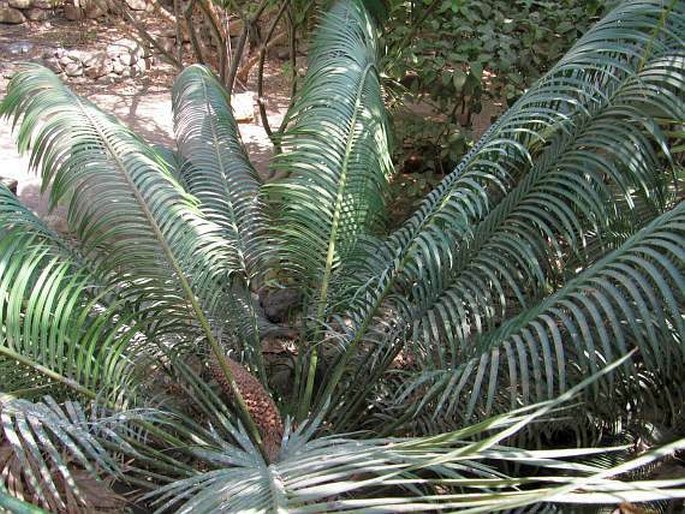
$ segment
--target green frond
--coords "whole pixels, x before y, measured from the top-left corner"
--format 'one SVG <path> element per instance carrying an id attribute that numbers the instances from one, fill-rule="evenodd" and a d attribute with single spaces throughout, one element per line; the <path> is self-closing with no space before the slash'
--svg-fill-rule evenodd
<path id="1" fill-rule="evenodd" d="M 8 493 L 4 487 L 0 483 L 0 507 L 15 514 L 47 514 L 47 511 L 26 502 L 18 499 Z"/>
<path id="2" fill-rule="evenodd" d="M 236 269 L 232 273 L 234 285 L 225 300 L 231 307 L 228 312 L 238 327 L 238 336 L 248 342 L 244 348 L 246 358 L 263 374 L 260 352 L 258 321 L 252 302 L 249 282 L 263 272 L 268 253 L 265 237 L 266 222 L 259 197 L 261 181 L 245 152 L 226 92 L 210 71 L 197 65 L 188 68 L 179 75 L 172 92 L 172 102 L 179 153 L 183 160 L 181 175 L 185 187 L 200 201 L 199 208 L 208 219 L 220 227 L 227 251 L 232 253 L 231 266 Z"/>
<path id="3" fill-rule="evenodd" d="M 165 167 L 164 162 L 153 150 L 121 124 L 71 92 L 48 70 L 34 65 L 15 75 L 8 88 L 8 94 L 2 105 L 2 114 L 23 120 L 18 134 L 20 150 L 32 149 L 31 164 L 35 167 L 41 166 L 44 184 L 51 184 L 51 202 L 69 199 L 68 222 L 80 241 L 83 253 L 118 285 L 121 297 L 132 303 L 150 305 L 154 304 L 158 319 L 158 331 L 189 331 L 188 319 L 211 315 L 221 301 L 220 280 L 225 280 L 234 269 L 218 228 L 200 217 L 193 198 L 184 193 Z M 204 309 L 191 307 L 202 300 Z"/>
<path id="4" fill-rule="evenodd" d="M 242 511 L 267 512 L 359 512 L 371 509 L 375 512 L 471 512 L 508 511 L 525 506 L 536 511 L 554 511 L 539 504 L 578 504 L 591 500 L 609 504 L 633 499 L 656 499 L 683 496 L 682 480 L 630 482 L 620 475 L 658 460 L 660 453 L 656 452 L 610 467 L 574 462 L 600 454 L 623 453 L 626 447 L 564 450 L 533 451 L 501 446 L 500 441 L 558 404 L 554 402 L 494 418 L 468 428 L 431 437 L 412 438 L 357 439 L 347 436 L 314 437 L 318 421 L 308 423 L 286 434 L 278 461 L 267 466 L 249 446 L 249 439 L 228 445 L 219 432 L 202 434 L 188 450 L 205 464 L 191 477 L 175 481 L 146 495 L 154 500 L 157 511 L 194 512 Z M 530 474 L 524 477 L 511 477 L 497 470 L 506 466 L 525 466 Z M 682 441 L 667 447 L 671 450 L 682 446 Z M 184 434 L 180 424 L 175 433 Z"/>
<path id="5" fill-rule="evenodd" d="M 685 498 L 685 479 L 648 474 L 671 455 L 685 451 L 681 432 L 685 379 L 685 204 L 682 200 L 682 127 L 685 120 L 685 1 L 626 0 L 592 29 L 496 123 L 397 231 L 384 233 L 387 186 L 392 173 L 378 59 L 377 27 L 363 0 L 337 0 L 308 50 L 309 71 L 287 115 L 274 166 L 281 178 L 265 187 L 247 158 L 225 90 L 207 69 L 193 65 L 181 74 L 172 91 L 178 151 L 154 147 L 74 93 L 47 69 L 30 63 L 12 77 L 0 113 L 17 127 L 19 147 L 41 175 L 52 205 L 68 206 L 69 237 L 55 233 L 0 185 L 0 508 L 25 508 L 12 499 L 24 499 L 51 511 L 99 511 L 94 499 L 119 500 L 110 486 L 111 479 L 139 489 L 139 504 L 164 512 L 563 512 L 575 506 Z M 276 274 L 304 298 L 303 312 L 284 341 L 269 338 L 264 350 L 252 293 L 278 259 Z M 640 424 L 635 434 L 669 434 L 644 453 L 631 444 L 606 448 L 524 449 L 532 433 L 556 442 L 581 439 L 586 426 L 594 444 L 608 434 L 623 434 Z M 288 366 L 281 412 L 269 394 L 264 352 L 272 369 Z M 232 359 L 236 357 L 257 373 L 258 380 Z"/>
<path id="6" fill-rule="evenodd" d="M 383 225 L 387 182 L 392 171 L 388 147 L 387 123 L 381 92 L 377 65 L 376 28 L 360 1 L 350 0 L 336 3 L 323 19 L 315 40 L 309 50 L 309 67 L 304 83 L 287 116 L 288 124 L 281 142 L 283 151 L 275 160 L 274 167 L 289 176 L 266 187 L 268 196 L 279 211 L 277 233 L 281 241 L 282 265 L 308 290 L 317 292 L 320 311 L 324 308 L 333 274 L 353 249 L 360 235 L 377 231 Z"/>
<path id="7" fill-rule="evenodd" d="M 379 372 L 370 365 L 388 366 L 408 341 L 418 344 L 418 357 L 436 368 L 463 365 L 460 356 L 478 346 L 477 338 L 541 301 L 566 281 L 564 264 L 583 252 L 590 237 L 609 226 L 617 202 L 633 208 L 636 193 L 648 200 L 656 212 L 663 212 L 661 164 L 670 160 L 666 130 L 684 118 L 685 62 L 681 27 L 685 20 L 685 5 L 676 1 L 672 10 L 658 2 L 626 2 L 586 34 L 559 63 L 498 120 L 462 162 L 425 200 L 416 213 L 384 242 L 369 242 L 361 259 L 350 264 L 351 269 L 362 270 L 349 285 L 357 284 L 356 303 L 347 314 L 353 326 L 342 338 L 343 353 L 334 363 L 334 383 L 351 370 L 339 395 L 360 394 L 349 387 Z M 384 311 L 394 311 L 390 330 L 373 328 Z M 361 343 L 367 350 L 362 369 L 349 364 Z M 333 403 L 349 417 L 349 404 Z M 524 376 L 535 387 L 537 375 Z M 333 392 L 329 382 L 321 398 Z M 352 404 L 361 407 L 359 396 Z M 465 387 L 457 381 L 452 387 Z"/>
<path id="8" fill-rule="evenodd" d="M 653 146 L 667 143 L 662 137 L 654 141 L 641 131 L 649 123 L 642 120 L 639 108 L 624 103 L 624 92 L 633 88 L 631 83 L 610 97 L 611 103 L 585 123 L 552 142 L 528 173 L 487 216 L 468 233 L 462 236 L 460 251 L 454 256 L 447 254 L 442 261 L 455 260 L 441 269 L 432 267 L 440 277 L 429 276 L 407 294 L 409 302 L 417 308 L 413 341 L 433 341 L 435 333 L 444 333 L 450 345 L 467 346 L 471 335 L 481 334 L 503 320 L 525 308 L 563 280 L 567 262 L 579 254 L 584 254 L 588 239 L 594 233 L 608 231 L 618 207 L 629 209 L 634 206 L 633 191 L 642 186 L 646 197 L 653 196 L 660 188 L 658 156 L 653 152 Z M 659 204 L 651 204 L 651 212 L 641 221 L 633 210 L 634 222 L 638 227 L 659 212 Z M 685 102 L 672 114 L 685 117 Z M 419 315 L 421 306 L 428 306 L 427 314 Z M 617 207 L 614 199 L 617 194 L 623 199 Z M 433 323 L 442 323 L 444 328 L 433 327 Z M 635 81 L 646 82 L 639 74 Z M 667 91 L 658 96 L 669 96 Z"/>
<path id="9" fill-rule="evenodd" d="M 118 121 L 73 93 L 50 71 L 37 65 L 29 65 L 14 75 L 8 86 L 8 93 L 0 107 L 0 114 L 22 121 L 18 136 L 20 150 L 32 148 L 31 165 L 41 168 L 44 185 L 50 184 L 52 204 L 68 197 L 68 222 L 79 239 L 84 256 L 96 263 L 101 274 L 108 277 L 110 286 L 117 288 L 119 300 L 134 305 L 141 316 L 136 320 L 157 344 L 162 343 L 161 336 L 167 336 L 166 344 L 173 345 L 174 341 L 193 347 L 200 343 L 207 346 L 234 391 L 235 407 L 257 442 L 259 435 L 229 368 L 222 339 L 238 338 L 235 314 L 230 316 L 232 273 L 242 271 L 230 244 L 223 237 L 221 227 L 203 217 L 197 208 L 197 200 L 183 190 L 167 167 L 165 159 Z"/>
<path id="10" fill-rule="evenodd" d="M 302 291 L 310 309 L 304 331 L 306 346 L 299 350 L 295 387 L 300 418 L 307 416 L 320 349 L 313 343 L 322 335 L 324 325 L 334 306 L 339 309 L 345 302 L 339 291 L 333 294 L 335 277 L 343 262 L 354 252 L 360 237 L 377 232 L 383 223 L 388 181 L 392 171 L 388 142 L 387 124 L 377 66 L 376 27 L 359 0 L 344 0 L 336 3 L 324 17 L 315 40 L 309 50 L 309 68 L 303 84 L 286 117 L 286 129 L 281 141 L 282 152 L 276 157 L 274 167 L 287 176 L 264 187 L 275 212 L 275 238 L 278 245 L 280 266 Z"/>
<path id="11" fill-rule="evenodd" d="M 408 388 L 406 394 L 416 394 L 417 387 L 424 391 L 419 402 L 420 408 L 427 408 L 437 416 L 454 416 L 467 420 L 476 412 L 486 413 L 511 405 L 533 402 L 556 396 L 571 384 L 596 371 L 636 346 L 640 351 L 638 361 L 646 372 L 658 372 L 667 388 L 669 374 L 677 380 L 685 363 L 685 323 L 680 309 L 685 302 L 685 278 L 682 257 L 685 253 L 685 204 L 681 203 L 676 208 L 662 215 L 591 267 L 580 273 L 552 295 L 460 350 L 452 367 L 432 372 L 427 380 L 421 378 Z M 632 395 L 639 395 L 639 384 L 630 381 L 636 374 L 633 365 L 619 370 L 626 375 L 620 378 L 611 377 L 601 386 L 618 406 L 621 397 L 628 401 Z"/>
<path id="12" fill-rule="evenodd" d="M 40 390 L 54 386 L 66 388 L 90 398 L 103 395 L 108 401 L 132 401 L 135 397 L 135 385 L 140 379 L 137 375 L 135 364 L 144 361 L 147 355 L 135 341 L 141 336 L 122 302 L 116 298 L 116 290 L 104 284 L 101 276 L 89 266 L 88 262 L 17 200 L 9 190 L 3 187 L 0 191 L 0 299 L 0 374 L 5 392 Z"/>
<path id="13" fill-rule="evenodd" d="M 189 191 L 200 200 L 200 211 L 222 228 L 224 238 L 230 242 L 246 278 L 250 278 L 260 271 L 260 264 L 265 252 L 263 237 L 266 224 L 258 198 L 261 181 L 257 173 L 248 159 L 241 141 L 238 127 L 231 110 L 227 93 L 208 69 L 195 65 L 184 70 L 176 80 L 172 94 L 175 127 L 180 155 L 185 159 L 182 174 L 184 183 Z"/>
<path id="14" fill-rule="evenodd" d="M 3 426 L 0 435 L 0 480 L 15 497 L 24 498 L 53 512 L 85 512 L 94 505 L 102 505 L 109 500 L 114 500 L 117 496 L 100 480 L 120 476 L 120 462 L 101 444 L 97 433 L 100 420 L 91 419 L 79 404 L 69 401 L 62 407 L 49 397 L 38 403 L 17 399 L 0 393 L 0 417 Z M 101 483 L 100 498 L 91 497 L 93 486 L 90 479 Z M 117 503 L 124 504 L 120 497 Z M 107 493 L 112 497 L 106 499 Z"/>

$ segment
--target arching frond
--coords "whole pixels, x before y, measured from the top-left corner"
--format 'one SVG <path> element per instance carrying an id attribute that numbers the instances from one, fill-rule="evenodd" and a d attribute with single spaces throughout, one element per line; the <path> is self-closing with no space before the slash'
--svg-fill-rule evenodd
<path id="1" fill-rule="evenodd" d="M 666 382 L 671 374 L 677 382 L 685 364 L 685 323 L 681 313 L 685 298 L 685 280 L 683 256 L 685 252 L 685 202 L 662 215 L 615 250 L 571 280 L 552 295 L 478 339 L 460 352 L 454 367 L 433 372 L 421 378 L 410 388 L 415 395 L 417 386 L 424 391 L 419 406 L 431 409 L 435 416 L 456 416 L 467 421 L 478 409 L 489 413 L 497 402 L 517 404 L 553 397 L 572 383 L 594 372 L 634 347 L 640 348 L 639 362 L 646 370 L 659 373 Z M 621 397 L 627 401 L 639 391 L 639 383 L 630 383 L 630 377 L 638 377 L 634 367 L 624 368 L 626 384 L 617 379 L 606 382 L 617 409 L 622 410 Z"/>
<path id="2" fill-rule="evenodd" d="M 632 99 L 635 84 L 647 85 L 651 68 L 646 68 L 644 76 L 640 74 L 620 87 L 601 110 L 591 109 L 591 119 L 578 122 L 557 140 L 553 139 L 528 173 L 487 216 L 463 237 L 454 262 L 445 266 L 438 280 L 425 280 L 407 294 L 411 305 L 428 307 L 423 315 L 420 307 L 416 311 L 415 340 L 432 341 L 435 334 L 444 334 L 452 347 L 468 345 L 469 338 L 483 333 L 540 298 L 571 274 L 564 267 L 576 255 L 585 253 L 586 242 L 592 234 L 609 229 L 617 207 L 631 209 L 635 189 L 643 188 L 646 197 L 652 197 L 659 191 L 660 169 L 653 145 L 668 145 L 656 126 L 642 118 L 644 109 Z M 685 103 L 674 102 L 671 115 L 685 117 Z M 671 91 L 661 86 L 654 96 L 674 99 Z M 637 227 L 651 219 L 649 212 L 645 218 L 633 220 Z M 656 97 L 653 103 L 664 110 L 672 108 L 667 101 L 660 105 Z M 646 103 L 653 99 L 646 92 L 642 98 Z M 449 358 L 439 355 L 444 365 L 449 365 Z M 654 141 L 645 127 L 657 134 Z M 651 218 L 661 209 L 653 206 Z M 617 206 L 614 195 L 620 195 L 621 201 Z"/>
<path id="3" fill-rule="evenodd" d="M 479 348 L 478 337 L 492 331 L 560 287 L 573 275 L 563 268 L 576 255 L 583 254 L 589 238 L 608 226 L 617 204 L 631 206 L 638 192 L 658 214 L 668 205 L 662 200 L 663 181 L 659 174 L 670 157 L 665 132 L 684 117 L 685 63 L 681 28 L 685 20 L 685 5 L 678 1 L 668 6 L 656 1 L 625 2 L 589 32 L 492 127 L 458 167 L 432 192 L 409 220 L 386 241 L 367 244 L 365 260 L 352 262 L 351 269 L 365 270 L 357 275 L 356 305 L 348 314 L 352 326 L 340 339 L 341 355 L 334 363 L 333 382 L 350 373 L 337 397 L 357 395 L 351 404 L 332 403 L 349 418 L 349 406 L 362 407 L 361 395 L 369 394 L 369 387 L 355 387 L 389 366 L 408 340 L 420 345 L 415 356 L 432 368 L 462 366 L 461 354 Z M 531 389 L 537 389 L 537 376 L 532 371 L 524 377 Z M 329 381 L 321 396 L 322 402 L 333 390 Z M 362 344 L 364 357 L 351 362 Z M 521 367 L 526 363 L 514 352 L 511 356 Z M 389 310 L 395 313 L 375 328 Z M 452 387 L 465 387 L 457 381 Z"/>
<path id="4" fill-rule="evenodd" d="M 111 275 L 120 288 L 120 295 L 129 301 L 155 306 L 160 331 L 188 331 L 188 319 L 211 316 L 222 298 L 218 281 L 227 279 L 232 268 L 228 267 L 224 242 L 215 226 L 199 217 L 193 198 L 184 193 L 165 168 L 163 160 L 137 136 L 119 123 L 70 91 L 48 70 L 33 65 L 13 77 L 2 105 L 2 114 L 23 119 L 18 135 L 21 150 L 32 149 L 31 165 L 41 168 L 44 184 L 51 184 L 51 202 L 69 199 L 68 216 L 70 227 L 79 238 L 84 254 L 99 266 L 104 276 Z"/>
<path id="5" fill-rule="evenodd" d="M 345 303 L 345 298 L 332 292 L 334 277 L 342 262 L 353 253 L 360 236 L 377 231 L 384 218 L 387 184 L 391 171 L 386 121 L 377 65 L 376 28 L 361 1 L 349 0 L 336 3 L 323 19 L 316 38 L 309 51 L 309 69 L 303 85 L 286 117 L 288 121 L 281 143 L 282 153 L 276 157 L 274 166 L 288 176 L 264 188 L 277 212 L 275 236 L 279 245 L 280 265 L 297 283 L 311 307 L 309 314 L 315 321 L 302 339 L 319 339 L 327 316 L 332 313 L 332 305 L 338 308 Z M 300 349 L 296 374 L 299 378 L 295 386 L 299 414 L 302 418 L 308 411 L 320 349 L 314 344 Z"/>
<path id="6" fill-rule="evenodd" d="M 0 107 L 0 114 L 22 121 L 18 136 L 20 150 L 32 149 L 31 164 L 41 168 L 44 184 L 51 184 L 51 203 L 69 198 L 68 222 L 80 241 L 83 253 L 117 291 L 120 300 L 135 305 L 139 323 L 146 325 L 146 332 L 158 340 L 163 336 L 173 336 L 177 341 L 194 346 L 198 341 L 209 346 L 215 360 L 233 389 L 236 408 L 258 442 L 259 436 L 229 367 L 220 339 L 224 334 L 228 340 L 236 328 L 229 323 L 234 318 L 224 314 L 232 278 L 231 256 L 236 254 L 223 237 L 221 228 L 203 217 L 196 208 L 197 201 L 182 189 L 166 166 L 166 161 L 141 139 L 113 118 L 73 93 L 51 71 L 36 65 L 28 65 L 11 79 L 7 95 Z"/>
<path id="7" fill-rule="evenodd" d="M 139 382 L 135 364 L 144 362 L 148 355 L 135 341 L 144 335 L 137 330 L 136 321 L 123 302 L 116 298 L 117 291 L 105 283 L 102 276 L 80 255 L 16 199 L 4 186 L 0 191 L 0 323 L 2 327 L 0 334 L 0 375 L 5 392 L 59 386 L 90 398 L 103 397 L 108 401 L 129 402 L 135 399 L 135 386 Z"/>
<path id="8" fill-rule="evenodd" d="M 291 272 L 308 291 L 318 291 L 320 310 L 325 308 L 333 273 L 355 246 L 358 236 L 377 230 L 384 218 L 385 190 L 391 171 L 385 115 L 377 66 L 376 27 L 361 3 L 354 0 L 336 3 L 323 19 L 316 39 L 309 51 L 309 68 L 303 85 L 287 116 L 288 124 L 282 140 L 283 153 L 276 158 L 274 166 L 289 176 L 267 187 L 267 193 L 279 211 L 277 232 L 281 240 L 282 266 Z"/>
<path id="9" fill-rule="evenodd" d="M 250 280 L 263 272 L 268 253 L 265 238 L 266 223 L 259 196 L 261 180 L 247 157 L 225 90 L 208 69 L 198 65 L 187 68 L 175 82 L 172 97 L 175 127 L 180 155 L 184 160 L 181 175 L 186 188 L 200 200 L 199 210 L 220 227 L 230 261 L 234 286 L 225 300 L 231 304 L 228 314 L 233 317 L 235 325 L 239 327 L 238 336 L 248 342 L 244 348 L 247 357 L 263 374 L 257 315 L 253 307 L 249 287 Z"/>
<path id="10" fill-rule="evenodd" d="M 660 454 L 655 452 L 610 468 L 576 463 L 572 461 L 599 454 L 622 453 L 626 447 L 588 449 L 533 451 L 502 446 L 498 442 L 554 406 L 546 405 L 498 417 L 468 428 L 431 437 L 413 438 L 361 439 L 341 436 L 315 437 L 316 424 L 306 424 L 299 429 L 287 433 L 278 461 L 268 466 L 256 456 L 245 436 L 239 444 L 228 445 L 221 437 L 221 431 L 204 433 L 189 451 L 205 463 L 204 469 L 191 477 L 173 482 L 149 494 L 160 512 L 207 512 L 252 510 L 258 512 L 354 512 L 372 510 L 382 512 L 471 512 L 508 511 L 525 506 L 536 511 L 554 511 L 543 508 L 545 503 L 563 505 L 589 502 L 614 504 L 624 501 L 651 500 L 685 495 L 681 480 L 632 482 L 620 478 L 620 474 L 655 461 Z M 496 469 L 504 465 L 524 466 L 532 473 L 526 477 L 511 477 Z M 681 447 L 681 442 L 672 444 L 671 449 Z M 240 438 L 239 432 L 231 429 L 234 437 Z"/>
<path id="11" fill-rule="evenodd" d="M 223 235 L 230 242 L 237 261 L 232 267 L 241 269 L 248 279 L 261 270 L 259 264 L 265 253 L 264 240 L 265 222 L 258 197 L 261 181 L 257 173 L 248 159 L 241 141 L 237 124 L 233 116 L 227 93 L 208 69 L 195 65 L 184 70 L 177 79 L 174 85 L 172 100 L 175 126 L 180 154 L 185 160 L 182 176 L 187 189 L 200 200 L 200 208 L 208 218 L 221 226 Z"/>
<path id="12" fill-rule="evenodd" d="M 14 496 L 24 498 L 53 512 L 82 512 L 99 507 L 121 507 L 124 502 L 102 479 L 111 479 L 121 476 L 120 463 L 102 444 L 98 436 L 99 424 L 110 424 L 110 430 L 128 418 L 124 414 L 110 419 L 92 419 L 78 403 L 70 402 L 61 407 L 49 396 L 37 404 L 0 394 L 0 417 L 2 424 L 0 435 L 0 479 Z"/>

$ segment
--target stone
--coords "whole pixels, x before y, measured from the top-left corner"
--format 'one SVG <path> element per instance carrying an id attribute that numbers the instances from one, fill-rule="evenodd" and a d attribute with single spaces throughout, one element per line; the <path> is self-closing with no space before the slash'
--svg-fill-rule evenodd
<path id="1" fill-rule="evenodd" d="M 76 21 L 81 20 L 84 16 L 83 10 L 80 8 L 70 4 L 66 4 L 64 7 L 64 15 L 66 19 L 72 21 Z"/>
<path id="2" fill-rule="evenodd" d="M 96 19 L 105 15 L 109 11 L 109 7 L 106 0 L 90 0 L 85 7 L 85 16 L 89 19 Z"/>
<path id="3" fill-rule="evenodd" d="M 255 115 L 256 93 L 248 91 L 243 93 L 234 93 L 231 97 L 231 105 L 233 109 L 234 118 L 238 122 L 249 122 L 254 120 Z"/>
<path id="4" fill-rule="evenodd" d="M 44 21 L 50 17 L 50 12 L 47 10 L 39 8 L 31 8 L 25 12 L 25 16 L 31 21 Z"/>
<path id="5" fill-rule="evenodd" d="M 85 10 L 85 17 L 89 19 L 97 19 L 107 14 L 107 10 L 102 9 L 98 6 L 93 6 Z"/>
<path id="6" fill-rule="evenodd" d="M 54 58 L 44 59 L 44 62 L 45 66 L 55 73 L 60 75 L 63 71 L 63 70 L 59 63 L 58 59 Z"/>
<path id="7" fill-rule="evenodd" d="M 266 318 L 273 323 L 280 323 L 286 321 L 291 312 L 295 310 L 299 305 L 301 298 L 301 294 L 298 290 L 292 289 L 278 289 L 274 290 L 264 289 L 259 292 L 259 299 Z"/>
<path id="8" fill-rule="evenodd" d="M 122 54 L 142 54 L 143 50 L 140 44 L 136 41 L 128 39 L 122 38 L 108 45 L 106 51 L 107 55 L 111 57 L 117 57 Z"/>
<path id="9" fill-rule="evenodd" d="M 10 7 L 0 7 L 0 23 L 7 24 L 21 24 L 25 22 L 26 18 L 20 10 Z"/>
<path id="10" fill-rule="evenodd" d="M 118 58 L 125 66 L 130 66 L 134 64 L 138 61 L 138 57 L 136 53 L 121 53 Z"/>
<path id="11" fill-rule="evenodd" d="M 118 75 L 122 74 L 125 68 L 125 66 L 119 61 L 114 61 L 113 64 L 112 69 L 113 73 L 114 73 Z"/>
<path id="12" fill-rule="evenodd" d="M 54 9 L 60 4 L 60 0 L 33 0 L 32 5 L 34 8 L 38 8 L 48 10 Z"/>
<path id="13" fill-rule="evenodd" d="M 142 11 L 146 10 L 148 6 L 146 0 L 124 0 L 126 5 L 131 9 L 134 10 L 138 11 Z"/>
<path id="14" fill-rule="evenodd" d="M 8 45 L 7 49 L 11 55 L 19 55 L 28 54 L 34 48 L 34 44 L 30 42 L 26 41 L 18 41 Z"/>
<path id="15" fill-rule="evenodd" d="M 0 177 L 0 184 L 1 184 L 6 187 L 15 195 L 17 194 L 18 185 L 18 181 L 15 179 L 7 177 Z"/>
<path id="16" fill-rule="evenodd" d="M 85 75 L 89 78 L 93 80 L 97 80 L 105 76 L 112 71 L 111 63 L 104 63 L 99 65 L 88 67 L 85 71 Z"/>
<path id="17" fill-rule="evenodd" d="M 84 50 L 70 49 L 66 55 L 73 61 L 81 62 L 85 62 L 93 56 L 92 52 Z"/>
<path id="18" fill-rule="evenodd" d="M 84 70 L 82 63 L 73 61 L 65 66 L 64 71 L 68 77 L 77 77 L 83 75 Z"/>
<path id="19" fill-rule="evenodd" d="M 97 52 L 83 57 L 82 61 L 87 68 L 94 67 L 102 67 L 109 59 L 106 53 L 102 52 Z"/>
<path id="20" fill-rule="evenodd" d="M 11 7 L 17 9 L 28 9 L 32 7 L 32 0 L 9 0 L 8 3 L 9 7 Z"/>

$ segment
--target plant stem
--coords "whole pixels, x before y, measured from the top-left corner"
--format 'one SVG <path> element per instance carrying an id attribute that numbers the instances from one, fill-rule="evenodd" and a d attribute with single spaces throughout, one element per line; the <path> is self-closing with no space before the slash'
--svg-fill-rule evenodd
<path id="1" fill-rule="evenodd" d="M 262 0 L 258 6 L 254 15 L 249 17 L 243 12 L 235 2 L 231 2 L 234 6 L 243 21 L 243 30 L 239 39 L 234 56 L 232 60 L 228 78 L 225 83 L 230 95 L 232 93 L 238 70 L 243 54 L 245 46 L 251 26 L 256 22 L 269 4 L 269 0 Z"/>
<path id="2" fill-rule="evenodd" d="M 183 40 L 180 14 L 179 1 L 181 0 L 174 0 L 174 15 L 176 19 L 175 25 L 175 29 L 177 49 L 177 56 L 176 58 L 180 67 L 182 67 L 183 57 Z"/>
<path id="3" fill-rule="evenodd" d="M 324 271 L 317 301 L 315 334 L 318 341 L 326 312 L 328 292 L 332 275 L 337 243 L 337 236 L 342 214 L 342 208 L 348 176 L 349 161 L 354 140 L 353 133 L 359 114 L 365 85 L 368 75 L 375 67 L 373 63 L 369 63 L 361 74 L 356 97 L 353 115 L 348 125 L 344 158 L 341 169 L 335 205 L 331 225 Z M 303 419 L 309 410 L 312 396 L 316 367 L 318 363 L 318 351 L 317 347 L 312 347 L 304 394 L 299 407 L 299 420 Z"/>
<path id="4" fill-rule="evenodd" d="M 234 52 L 232 56 L 231 64 L 225 84 L 229 95 L 232 94 L 238 70 L 243 54 L 248 35 L 249 28 L 247 22 L 245 22 L 240 36 Z"/>
<path id="5" fill-rule="evenodd" d="M 77 382 L 54 371 L 42 365 L 37 363 L 25 356 L 5 346 L 0 346 L 0 354 L 34 369 L 43 375 L 64 385 L 82 395 L 94 400 L 98 397 L 97 393 L 83 386 Z"/>
<path id="6" fill-rule="evenodd" d="M 217 15 L 215 11 L 215 6 L 206 0 L 199 0 L 199 6 L 209 20 L 212 31 L 217 41 L 217 47 L 219 55 L 219 76 L 223 79 L 225 78 L 227 59 L 226 46 L 224 36 L 220 28 L 220 23 Z"/>

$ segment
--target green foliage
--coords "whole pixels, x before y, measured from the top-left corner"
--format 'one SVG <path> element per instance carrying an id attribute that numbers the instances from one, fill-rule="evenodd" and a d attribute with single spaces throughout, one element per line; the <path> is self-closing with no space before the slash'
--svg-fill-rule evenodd
<path id="1" fill-rule="evenodd" d="M 605 2 L 601 1 L 581 2 L 570 0 L 557 1 L 505 0 L 472 1 L 450 0 L 424 0 L 415 2 L 395 2 L 390 23 L 394 29 L 386 36 L 387 43 L 396 54 L 394 76 L 400 78 L 410 71 L 418 75 L 412 85 L 416 90 L 428 93 L 445 112 L 457 100 L 468 98 L 475 104 L 487 85 L 491 86 L 490 93 L 512 100 L 520 96 L 523 90 L 550 68 L 584 31 L 597 21 Z M 493 74 L 490 85 L 484 83 L 484 69 Z"/>
<path id="2" fill-rule="evenodd" d="M 387 68 L 389 78 L 407 88 L 411 98 L 431 105 L 435 112 L 432 121 L 433 129 L 411 116 L 398 116 L 395 121 L 398 136 L 397 162 L 401 163 L 414 156 L 420 158 L 428 169 L 445 167 L 450 171 L 467 151 L 464 146 L 459 153 L 449 135 L 452 125 L 461 131 L 463 137 L 469 137 L 473 116 L 481 113 L 484 104 L 497 101 L 510 105 L 536 80 L 551 67 L 598 18 L 606 2 L 599 0 L 591 2 L 568 0 L 561 1 L 501 0 L 473 1 L 449 0 L 419 0 L 410 2 L 393 2 L 384 40 L 389 49 Z M 432 149 L 422 142 L 424 138 L 404 137 L 416 132 L 433 132 Z"/>
<path id="3" fill-rule="evenodd" d="M 179 76 L 172 93 L 178 152 L 155 148 L 69 89 L 47 69 L 30 64 L 12 78 L 0 112 L 18 127 L 18 142 L 49 187 L 51 202 L 67 204 L 70 237 L 52 232 L 5 189 L 0 192 L 0 420 L 0 477 L 11 494 L 52 510 L 97 511 L 90 492 L 109 497 L 109 480 L 144 490 L 138 502 L 161 512 L 278 511 L 496 511 L 529 507 L 554 511 L 554 505 L 641 502 L 684 497 L 683 480 L 632 475 L 684 446 L 675 418 L 682 415 L 685 321 L 685 205 L 682 201 L 682 122 L 685 118 L 684 1 L 626 0 L 584 36 L 500 118 L 398 228 L 387 228 L 386 209 L 393 173 L 382 90 L 377 21 L 358 0 L 340 0 L 323 19 L 310 54 L 310 69 L 287 117 L 275 166 L 281 179 L 263 185 L 244 152 L 225 90 L 207 69 L 194 65 Z M 676 439 L 640 455 L 633 448 L 529 450 L 530 437 L 564 443 L 555 433 L 576 433 L 591 447 L 614 426 L 653 426 Z M 288 326 L 270 323 L 254 298 L 273 273 L 303 299 Z M 289 387 L 272 395 L 264 355 L 276 347 L 295 363 Z M 619 464 L 596 456 L 605 452 L 628 460 Z"/>

